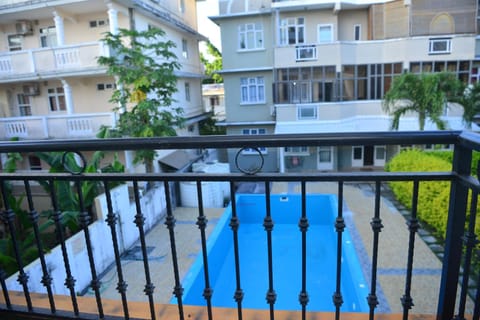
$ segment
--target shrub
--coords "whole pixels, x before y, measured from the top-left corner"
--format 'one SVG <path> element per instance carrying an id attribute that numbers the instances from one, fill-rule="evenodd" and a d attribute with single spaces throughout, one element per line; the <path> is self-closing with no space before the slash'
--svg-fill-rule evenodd
<path id="1" fill-rule="evenodd" d="M 419 187 L 419 193 L 417 211 L 419 220 L 425 223 L 434 229 L 434 234 L 438 237 L 444 238 L 446 230 L 450 189 L 450 183 L 447 181 L 421 181 Z M 416 172 L 423 171 L 428 172 L 451 171 L 451 163 L 441 158 L 421 151 L 417 149 L 412 149 L 403 151 L 397 155 L 390 161 L 386 167 L 386 171 L 397 172 Z M 399 202 L 410 210 L 412 205 L 413 182 L 391 182 L 390 186 L 396 197 Z"/>

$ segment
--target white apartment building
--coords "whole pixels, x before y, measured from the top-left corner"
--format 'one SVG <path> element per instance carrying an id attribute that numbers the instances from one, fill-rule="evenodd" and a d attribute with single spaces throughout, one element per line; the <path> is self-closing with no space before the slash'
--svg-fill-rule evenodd
<path id="1" fill-rule="evenodd" d="M 391 118 L 382 111 L 382 97 L 389 89 L 394 77 L 406 71 L 418 73 L 444 71 L 455 72 L 465 83 L 478 81 L 480 62 L 475 61 L 480 52 L 477 34 L 478 4 L 476 0 L 443 1 L 433 0 L 314 0 L 267 1 L 255 0 L 219 0 L 219 15 L 211 18 L 220 26 L 223 52 L 223 75 L 225 87 L 226 121 L 227 133 L 248 135 L 267 134 L 364 132 L 390 130 Z M 265 148 L 261 150 L 265 161 L 264 170 L 281 172 L 339 170 L 343 168 L 373 169 L 383 167 L 386 161 L 403 146 L 364 146 L 324 147 L 313 148 L 295 147 L 281 149 Z M 451 104 L 445 110 L 444 119 L 452 130 L 463 129 L 462 108 Z M 413 114 L 401 119 L 399 131 L 418 130 L 418 118 Z M 242 150 L 241 160 L 244 166 L 257 161 L 258 151 Z M 427 123 L 425 130 L 437 130 L 433 123 Z M 235 152 L 231 151 L 230 162 L 234 164 Z"/>
<path id="2" fill-rule="evenodd" d="M 72 0 L 31 1 L 7 0 L 0 3 L 0 140 L 8 140 L 12 138 L 27 139 L 63 139 L 94 138 L 102 125 L 115 125 L 117 115 L 111 110 L 115 107 L 109 100 L 116 85 L 114 78 L 107 75 L 105 67 L 97 65 L 97 58 L 102 55 L 108 55 L 109 51 L 101 41 L 105 32 L 117 32 L 119 28 L 145 30 L 151 27 L 158 27 L 166 32 L 166 40 L 172 40 L 176 45 L 174 51 L 182 68 L 176 72 L 178 79 L 178 91 L 174 94 L 175 106 L 183 108 L 186 127 L 178 130 L 178 135 L 198 135 L 198 123 L 205 115 L 202 103 L 201 81 L 203 77 L 203 70 L 199 57 L 198 42 L 207 39 L 197 32 L 196 0 L 143 1 L 139 0 L 124 1 Z M 27 166 L 38 170 L 42 165 L 36 157 L 30 155 Z"/>

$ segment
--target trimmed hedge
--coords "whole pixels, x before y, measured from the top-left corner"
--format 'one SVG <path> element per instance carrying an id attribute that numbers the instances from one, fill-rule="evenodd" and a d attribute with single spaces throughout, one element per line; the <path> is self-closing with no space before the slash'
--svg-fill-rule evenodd
<path id="1" fill-rule="evenodd" d="M 422 181 L 419 185 L 419 194 L 417 210 L 418 218 L 434 229 L 435 235 L 444 239 L 446 230 L 450 190 L 450 183 L 447 181 Z M 420 171 L 431 172 L 450 171 L 452 166 L 449 162 L 436 156 L 429 154 L 417 149 L 409 149 L 401 152 L 394 157 L 386 166 L 386 171 L 397 172 L 416 172 Z M 413 182 L 391 182 L 390 186 L 398 201 L 410 210 L 412 206 Z"/>

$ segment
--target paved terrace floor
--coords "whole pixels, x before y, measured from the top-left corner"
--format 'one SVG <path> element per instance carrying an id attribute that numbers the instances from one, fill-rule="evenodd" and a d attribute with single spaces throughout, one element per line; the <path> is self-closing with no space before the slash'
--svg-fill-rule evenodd
<path id="1" fill-rule="evenodd" d="M 377 313 L 399 313 L 403 311 L 400 300 L 404 293 L 409 234 L 405 219 L 389 200 L 382 197 L 380 214 L 384 228 L 380 234 L 379 255 L 377 277 L 379 284 L 377 291 L 379 305 L 376 310 Z M 370 284 L 371 261 L 373 238 L 370 222 L 374 213 L 374 191 L 366 185 L 344 185 L 344 213 L 347 226 L 355 243 L 367 283 Z M 417 234 L 415 242 L 415 253 L 411 296 L 413 297 L 414 306 L 410 312 L 416 314 L 434 314 L 436 311 L 441 272 L 441 262 Z M 162 221 L 147 234 L 146 241 L 149 248 L 149 259 L 152 281 L 155 286 L 154 298 L 156 303 L 170 303 L 174 284 L 169 235 Z M 175 233 L 181 279 L 185 276 L 201 249 L 199 232 L 196 222 L 199 209 L 179 207 L 173 212 L 176 219 Z M 144 293 L 145 280 L 143 263 L 139 245 L 121 258 L 124 277 L 128 284 L 127 297 L 129 301 L 148 301 Z M 102 275 L 101 296 L 106 299 L 121 299 L 116 289 L 118 280 L 116 271 L 114 267 Z M 320 193 L 337 194 L 337 183 L 307 183 L 307 193 Z M 274 182 L 272 186 L 272 193 L 300 193 L 300 183 Z M 205 213 L 208 218 L 207 235 L 211 233 L 223 212 L 224 208 L 207 208 Z M 87 291 L 85 296 L 93 296 L 93 292 Z"/>

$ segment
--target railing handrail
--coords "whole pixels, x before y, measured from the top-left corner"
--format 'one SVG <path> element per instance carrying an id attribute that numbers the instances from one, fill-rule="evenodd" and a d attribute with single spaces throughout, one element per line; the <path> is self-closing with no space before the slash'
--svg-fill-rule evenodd
<path id="1" fill-rule="evenodd" d="M 182 137 L 129 138 L 91 139 L 57 139 L 53 141 L 44 140 L 40 141 L 8 141 L 0 142 L 0 152 L 54 151 L 88 151 L 95 150 L 108 151 L 154 149 L 162 150 L 202 148 L 232 148 L 255 147 L 259 146 L 266 147 L 301 146 L 305 145 L 314 146 L 344 146 L 367 145 L 400 145 L 409 144 L 413 145 L 432 144 L 454 144 L 458 142 L 460 137 L 465 138 L 470 137 L 468 141 L 475 147 L 480 149 L 480 140 L 467 133 L 459 131 L 406 131 L 404 132 L 364 132 L 332 133 L 304 134 L 246 135 L 208 136 Z"/>

